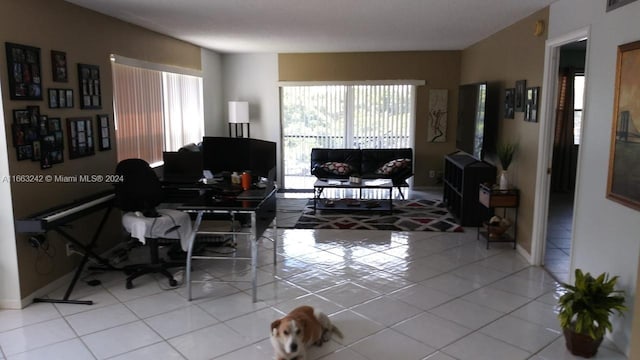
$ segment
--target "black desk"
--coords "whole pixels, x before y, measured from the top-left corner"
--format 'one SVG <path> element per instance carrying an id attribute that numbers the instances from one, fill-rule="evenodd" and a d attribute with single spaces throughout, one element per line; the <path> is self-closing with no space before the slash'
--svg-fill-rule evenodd
<path id="1" fill-rule="evenodd" d="M 274 266 L 276 262 L 277 239 L 276 216 L 276 187 L 266 192 L 264 198 L 259 200 L 237 200 L 233 196 L 220 193 L 217 189 L 211 192 L 211 186 L 203 184 L 186 186 L 178 185 L 172 185 L 172 191 L 175 195 L 169 203 L 164 204 L 165 207 L 179 210 L 189 213 L 197 214 L 192 235 L 189 240 L 187 252 L 186 278 L 188 293 L 188 299 L 192 301 L 191 277 L 192 260 L 218 260 L 227 259 L 251 261 L 251 277 L 253 302 L 257 302 L 257 272 L 258 240 L 267 228 L 272 224 L 274 234 L 272 239 L 273 243 Z M 230 257 L 198 256 L 193 254 L 193 248 L 197 234 L 219 234 L 242 235 L 247 236 L 251 244 L 251 258 Z M 206 214 L 228 214 L 232 219 L 238 216 L 245 216 L 251 219 L 249 231 L 241 232 L 230 231 L 226 232 L 200 232 L 199 228 L 203 218 Z M 179 196 L 179 192 L 183 192 L 184 198 Z M 199 194 L 194 196 L 196 190 Z"/>

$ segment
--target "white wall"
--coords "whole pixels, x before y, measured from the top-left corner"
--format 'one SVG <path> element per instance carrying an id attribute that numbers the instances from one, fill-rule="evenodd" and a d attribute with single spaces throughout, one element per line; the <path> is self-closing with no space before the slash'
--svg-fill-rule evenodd
<path id="1" fill-rule="evenodd" d="M 223 120 L 226 132 L 221 136 L 228 136 L 228 128 L 226 124 L 228 114 L 227 101 L 248 101 L 250 106 L 250 126 L 252 138 L 278 142 L 277 150 L 278 168 L 281 169 L 280 126 L 278 75 L 278 54 L 223 54 L 222 58 L 223 98 Z"/>
<path id="2" fill-rule="evenodd" d="M 222 56 L 224 120 L 226 121 L 228 115 L 226 105 L 228 101 L 249 101 L 250 107 L 251 137 L 271 141 L 279 141 L 280 135 L 278 80 L 278 61 L 277 54 L 226 54 Z"/>
<path id="3" fill-rule="evenodd" d="M 206 49 L 201 49 L 201 61 L 203 80 L 203 84 L 205 136 L 225 136 L 227 133 L 226 121 L 223 121 L 222 80 L 222 59 L 220 54 Z"/>
<path id="4" fill-rule="evenodd" d="M 636 292 L 636 280 L 640 250 L 640 212 L 606 199 L 606 190 L 612 120 L 617 50 L 617 45 L 640 40 L 640 2 L 632 3 L 609 13 L 605 13 L 605 1 L 559 0 L 550 6 L 549 40 L 588 26 L 591 32 L 589 39 L 587 59 L 586 117 L 583 122 L 583 135 L 575 209 L 575 223 L 571 270 L 581 268 L 595 275 L 604 272 L 620 276 L 619 287 L 626 290 L 628 307 L 633 305 Z M 614 317 L 614 331 L 611 337 L 620 349 L 629 352 L 633 308 L 629 310 L 626 317 L 622 319 Z"/>
<path id="5" fill-rule="evenodd" d="M 4 308 L 17 309 L 22 308 L 20 294 L 17 257 L 16 242 L 14 227 L 13 210 L 11 192 L 11 179 L 9 171 L 8 156 L 7 137 L 5 133 L 5 126 L 0 126 L 0 208 L 3 208 L 0 212 L 0 309 Z M 0 124 L 5 124 L 1 90 L 0 88 Z"/>

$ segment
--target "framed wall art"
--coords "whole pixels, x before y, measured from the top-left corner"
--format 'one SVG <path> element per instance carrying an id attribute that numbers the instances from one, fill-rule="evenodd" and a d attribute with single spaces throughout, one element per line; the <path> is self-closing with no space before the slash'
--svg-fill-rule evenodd
<path id="1" fill-rule="evenodd" d="M 40 120 L 46 123 L 46 133 L 42 126 L 40 128 L 41 135 L 38 143 L 40 164 L 42 169 L 46 169 L 51 167 L 55 164 L 61 163 L 64 161 L 63 156 L 63 150 L 64 148 L 62 127 L 60 118 L 53 118 L 50 117 Z M 35 157 L 36 155 L 36 148 L 34 145 L 34 161 L 36 161 Z"/>
<path id="2" fill-rule="evenodd" d="M 518 80 L 515 84 L 514 107 L 516 112 L 523 112 L 525 108 L 526 84 L 526 80 Z"/>
<path id="3" fill-rule="evenodd" d="M 606 11 L 608 12 L 633 2 L 637 0 L 606 0 Z"/>
<path id="4" fill-rule="evenodd" d="M 505 90 L 504 115 L 505 119 L 514 119 L 515 111 L 514 106 L 515 88 L 509 88 Z"/>
<path id="5" fill-rule="evenodd" d="M 448 103 L 448 93 L 446 89 L 429 89 L 429 106 L 428 119 L 427 138 L 428 142 L 446 142 Z"/>
<path id="6" fill-rule="evenodd" d="M 80 109 L 101 109 L 101 88 L 99 68 L 97 65 L 78 64 L 79 91 L 80 93 Z"/>
<path id="7" fill-rule="evenodd" d="M 109 118 L 107 114 L 101 114 L 97 115 L 97 119 L 98 139 L 99 139 L 98 143 L 98 147 L 100 151 L 111 150 L 111 143 L 109 122 Z"/>
<path id="8" fill-rule="evenodd" d="M 92 119 L 89 117 L 83 117 L 79 118 L 67 118 L 67 130 L 69 145 L 69 158 L 73 159 L 81 157 L 94 155 L 95 151 L 93 137 Z"/>
<path id="9" fill-rule="evenodd" d="M 66 52 L 51 50 L 52 77 L 54 82 L 67 82 L 68 80 Z"/>
<path id="10" fill-rule="evenodd" d="M 640 104 L 637 100 L 637 95 L 640 91 L 640 41 L 618 46 L 613 115 L 607 187 L 607 198 L 640 211 L 640 183 L 638 179 L 640 168 Z"/>
<path id="11" fill-rule="evenodd" d="M 531 87 L 527 89 L 526 93 L 525 110 L 525 115 L 524 120 L 530 122 L 538 122 L 538 111 L 539 87 Z"/>
<path id="12" fill-rule="evenodd" d="M 9 83 L 9 92 L 11 100 L 42 100 L 42 83 L 41 72 L 40 49 L 35 47 L 10 43 L 5 43 L 8 73 Z"/>
<path id="13" fill-rule="evenodd" d="M 74 108 L 73 93 L 73 89 L 67 89 L 49 88 L 48 91 L 49 108 Z"/>

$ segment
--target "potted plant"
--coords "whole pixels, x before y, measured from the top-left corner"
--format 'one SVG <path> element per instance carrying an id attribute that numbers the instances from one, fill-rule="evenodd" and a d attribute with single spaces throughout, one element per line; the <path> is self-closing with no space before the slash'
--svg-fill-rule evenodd
<path id="1" fill-rule="evenodd" d="M 497 156 L 500 162 L 502 168 L 502 172 L 500 178 L 500 190 L 507 190 L 509 186 L 508 182 L 507 171 L 513 159 L 515 153 L 517 149 L 517 144 L 513 143 L 502 143 L 497 146 Z"/>
<path id="2" fill-rule="evenodd" d="M 601 342 L 607 330 L 612 331 L 612 325 L 609 318 L 612 313 L 617 312 L 620 316 L 626 308 L 624 304 L 625 299 L 623 291 L 614 290 L 618 277 L 609 278 L 608 274 L 604 273 L 595 278 L 589 273 L 584 274 L 580 269 L 575 269 L 575 283 L 572 285 L 564 283 L 562 285 L 567 292 L 559 298 L 559 312 L 558 316 L 565 338 L 567 348 L 573 355 L 589 358 L 595 355 Z"/>

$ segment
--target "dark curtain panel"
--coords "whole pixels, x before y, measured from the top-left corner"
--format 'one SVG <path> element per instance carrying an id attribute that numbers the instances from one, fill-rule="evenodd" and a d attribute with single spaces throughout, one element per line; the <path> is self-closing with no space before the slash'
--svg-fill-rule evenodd
<path id="1" fill-rule="evenodd" d="M 551 192 L 561 192 L 565 193 L 574 191 L 575 186 L 575 179 L 577 160 L 577 155 L 578 145 L 574 145 L 574 76 L 576 72 L 574 68 L 565 68 L 560 70 L 560 75 L 557 107 L 552 165 L 551 188 Z"/>

